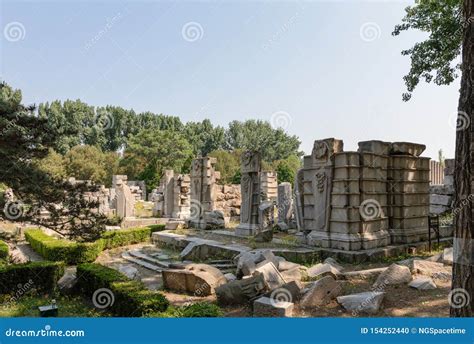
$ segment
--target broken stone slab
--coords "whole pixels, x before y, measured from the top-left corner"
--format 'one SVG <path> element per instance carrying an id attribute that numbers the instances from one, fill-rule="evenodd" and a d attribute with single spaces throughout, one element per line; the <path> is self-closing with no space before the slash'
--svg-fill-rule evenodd
<path id="1" fill-rule="evenodd" d="M 214 257 L 233 259 L 235 256 L 247 251 L 248 249 L 247 247 L 236 244 L 223 244 L 217 241 L 197 238 L 193 238 L 183 250 L 180 254 L 181 259 L 186 260 L 197 260 L 204 261 Z"/>
<path id="2" fill-rule="evenodd" d="M 285 279 L 283 277 L 276 267 L 271 261 L 266 260 L 256 265 L 255 271 L 262 274 L 264 278 L 265 282 L 270 290 L 273 290 L 280 287 L 286 283 Z"/>
<path id="3" fill-rule="evenodd" d="M 192 293 L 197 296 L 205 296 L 214 294 L 216 288 L 228 282 L 227 281 L 224 275 L 216 268 L 206 264 L 189 264 L 184 269 L 170 270 L 162 270 L 163 281 L 163 285 L 165 289 L 171 290 L 179 292 Z"/>
<path id="4" fill-rule="evenodd" d="M 425 151 L 426 147 L 425 145 L 421 144 L 414 143 L 408 142 L 393 142 L 391 145 L 391 152 L 389 152 L 393 155 L 409 155 L 413 156 L 418 157 Z"/>
<path id="5" fill-rule="evenodd" d="M 172 230 L 183 229 L 185 225 L 185 222 L 183 221 L 168 221 L 165 225 L 165 230 Z"/>
<path id="6" fill-rule="evenodd" d="M 443 264 L 441 263 L 428 261 L 426 260 L 416 259 L 414 260 L 413 261 L 413 267 L 412 272 L 415 273 L 428 276 L 433 277 L 433 274 L 441 272 L 446 272 L 446 270 Z"/>
<path id="7" fill-rule="evenodd" d="M 396 285 L 403 284 L 411 282 L 412 278 L 410 269 L 406 266 L 396 264 L 392 264 L 384 271 L 379 275 L 376 281 L 373 286 L 375 288 L 383 288 L 388 285 Z"/>
<path id="8" fill-rule="evenodd" d="M 235 275 L 231 273 L 228 273 L 224 274 L 224 276 L 228 282 L 233 281 L 237 279 Z"/>
<path id="9" fill-rule="evenodd" d="M 300 304 L 302 308 L 307 308 L 324 305 L 328 303 L 339 295 L 341 291 L 341 287 L 340 283 L 335 280 L 332 276 L 325 276 L 312 284 L 312 285 L 303 297 Z"/>
<path id="10" fill-rule="evenodd" d="M 344 278 L 349 279 L 367 279 L 372 277 L 378 275 L 387 269 L 387 267 L 382 267 L 384 268 L 377 268 L 362 270 L 346 272 L 343 273 Z"/>
<path id="11" fill-rule="evenodd" d="M 257 231 L 257 232 L 254 237 L 255 241 L 260 243 L 267 242 L 271 242 L 273 238 L 273 229 L 269 229 L 265 230 Z"/>
<path id="12" fill-rule="evenodd" d="M 377 292 L 364 292 L 350 295 L 342 296 L 337 297 L 337 301 L 342 307 L 356 315 L 360 313 L 372 314 L 376 314 L 379 310 L 385 294 L 384 292 Z"/>
<path id="13" fill-rule="evenodd" d="M 442 262 L 447 265 L 453 265 L 453 249 L 452 247 L 450 248 L 445 248 L 442 254 Z"/>
<path id="14" fill-rule="evenodd" d="M 293 303 L 301 298 L 302 290 L 302 286 L 300 282 L 295 281 L 291 281 L 286 283 L 280 287 L 263 295 L 272 299 L 278 300 L 282 301 L 293 302 Z"/>
<path id="15" fill-rule="evenodd" d="M 413 280 L 413 281 L 409 283 L 409 287 L 411 287 L 420 290 L 427 290 L 436 289 L 437 287 L 433 280 L 429 277 L 418 277 Z"/>
<path id="16" fill-rule="evenodd" d="M 134 267 L 128 264 L 120 264 L 117 270 L 126 276 L 130 279 L 138 279 L 139 275 L 139 270 Z"/>
<path id="17" fill-rule="evenodd" d="M 244 304 L 268 291 L 263 274 L 258 273 L 253 276 L 240 280 L 236 280 L 223 284 L 215 289 L 217 300 L 220 305 L 233 305 Z"/>
<path id="18" fill-rule="evenodd" d="M 234 262 L 237 266 L 237 277 L 241 277 L 251 275 L 255 271 L 256 265 L 260 263 L 265 260 L 270 261 L 278 268 L 281 258 L 274 255 L 272 251 L 268 250 L 257 250 L 255 251 L 243 252 L 234 258 Z"/>
<path id="19" fill-rule="evenodd" d="M 303 267 L 302 265 L 284 260 L 279 260 L 278 265 L 278 270 L 281 272 L 289 270 L 296 268 L 300 268 Z"/>
<path id="20" fill-rule="evenodd" d="M 441 262 L 443 258 L 443 253 L 441 252 L 425 259 L 427 261 L 437 262 Z"/>
<path id="21" fill-rule="evenodd" d="M 335 279 L 339 279 L 341 276 L 341 272 L 333 266 L 327 263 L 319 263 L 307 269 L 307 275 L 309 279 L 315 279 L 320 278 L 326 276 L 331 276 Z"/>
<path id="22" fill-rule="evenodd" d="M 294 304 L 290 302 L 282 301 L 277 301 L 273 299 L 266 297 L 261 297 L 254 301 L 253 306 L 253 313 L 254 317 L 292 317 L 293 314 Z"/>
<path id="23" fill-rule="evenodd" d="M 290 281 L 294 281 L 301 282 L 306 275 L 306 274 L 303 269 L 299 268 L 301 267 L 299 266 L 294 267 L 294 268 L 287 270 L 281 272 L 281 275 L 285 281 L 289 282 Z"/>
<path id="24" fill-rule="evenodd" d="M 334 258 L 330 257 L 328 257 L 322 262 L 328 264 L 332 266 L 338 270 L 338 271 L 343 272 L 344 268 L 344 267 L 337 262 Z"/>

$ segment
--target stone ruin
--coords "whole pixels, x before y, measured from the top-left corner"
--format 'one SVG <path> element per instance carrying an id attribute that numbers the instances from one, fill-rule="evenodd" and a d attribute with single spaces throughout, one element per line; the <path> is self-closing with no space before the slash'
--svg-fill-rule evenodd
<path id="1" fill-rule="evenodd" d="M 454 159 L 446 159 L 445 164 L 443 184 L 430 186 L 430 213 L 435 215 L 439 215 L 447 213 L 452 211 L 452 206 L 454 194 Z"/>
<path id="2" fill-rule="evenodd" d="M 150 201 L 154 201 L 153 216 L 166 217 L 180 219 L 186 219 L 190 216 L 191 206 L 190 196 L 191 182 L 190 176 L 187 174 L 175 174 L 173 170 L 165 170 L 159 186 L 157 189 L 153 190 L 150 197 Z"/>
<path id="3" fill-rule="evenodd" d="M 296 212 L 300 242 L 323 248 L 351 251 L 366 250 L 382 247 L 392 244 L 408 244 L 428 240 L 429 193 L 429 158 L 419 157 L 426 147 L 424 145 L 402 142 L 389 143 L 380 141 L 370 141 L 360 142 L 358 152 L 343 152 L 343 141 L 331 138 L 315 141 L 312 154 L 304 157 L 304 166 L 298 173 L 296 184 Z"/>
<path id="4" fill-rule="evenodd" d="M 121 218 L 133 217 L 135 212 L 135 198 L 132 193 L 129 186 L 126 184 L 126 180 L 122 179 L 116 180 L 115 189 L 116 196 L 115 200 L 116 204 L 116 215 Z"/>
<path id="5" fill-rule="evenodd" d="M 136 201 L 144 201 L 147 199 L 146 196 L 147 194 L 145 181 L 129 181 L 127 175 L 113 175 L 112 178 L 112 189 L 116 189 L 117 185 L 118 185 L 119 181 L 123 181 L 130 189 L 131 192 L 133 196 Z"/>

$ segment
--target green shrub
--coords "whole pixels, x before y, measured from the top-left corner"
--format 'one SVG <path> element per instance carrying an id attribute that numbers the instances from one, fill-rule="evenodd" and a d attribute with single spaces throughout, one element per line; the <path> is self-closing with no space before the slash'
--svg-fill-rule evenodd
<path id="1" fill-rule="evenodd" d="M 92 296 L 96 290 L 103 288 L 107 288 L 113 293 L 114 301 L 109 310 L 119 316 L 142 316 L 150 313 L 166 311 L 169 305 L 168 300 L 160 292 L 147 290 L 143 283 L 131 280 L 116 270 L 97 264 L 89 263 L 87 264 L 82 264 L 77 267 L 77 274 L 79 277 L 77 286 L 80 291 L 86 295 Z"/>
<path id="2" fill-rule="evenodd" d="M 220 308 L 216 305 L 211 303 L 205 302 L 200 302 L 182 307 L 175 307 L 171 306 L 164 312 L 156 312 L 147 314 L 148 317 L 169 318 L 180 318 L 209 317 L 220 317 L 224 315 Z"/>
<path id="3" fill-rule="evenodd" d="M 165 224 L 155 224 L 153 225 L 149 225 L 148 228 L 150 228 L 151 232 L 152 233 L 165 230 L 166 226 Z"/>
<path id="4" fill-rule="evenodd" d="M 223 313 L 220 308 L 216 305 L 211 303 L 203 302 L 197 302 L 199 303 L 192 304 L 188 306 L 183 307 L 182 312 L 182 317 L 219 317 L 223 315 Z"/>
<path id="5" fill-rule="evenodd" d="M 115 230 L 106 232 L 101 236 L 104 241 L 104 247 L 107 249 L 143 242 L 148 241 L 151 234 L 151 229 L 147 227 L 142 228 L 136 228 L 121 230 Z"/>
<path id="6" fill-rule="evenodd" d="M 6 294 L 18 291 L 19 288 L 25 288 L 28 286 L 42 292 L 54 292 L 57 288 L 57 283 L 64 273 L 64 263 L 60 262 L 46 262 L 34 262 L 23 264 L 19 264 L 0 266 L 0 294 Z"/>
<path id="7" fill-rule="evenodd" d="M 0 240 L 0 260 L 7 259 L 9 255 L 9 246 L 4 242 Z"/>
<path id="8" fill-rule="evenodd" d="M 94 261 L 97 257 L 104 247 L 104 241 L 100 239 L 91 243 L 78 243 L 67 240 L 55 238 L 46 234 L 40 229 L 29 229 L 25 231 L 25 237 L 35 251 L 40 254 L 44 258 L 53 261 L 63 261 L 69 264 L 75 264 Z"/>

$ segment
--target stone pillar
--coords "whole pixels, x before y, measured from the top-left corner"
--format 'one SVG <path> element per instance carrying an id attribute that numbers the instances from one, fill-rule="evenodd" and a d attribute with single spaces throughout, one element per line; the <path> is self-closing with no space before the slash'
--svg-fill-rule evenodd
<path id="1" fill-rule="evenodd" d="M 134 197 L 131 192 L 130 189 L 123 180 L 117 180 L 116 189 L 117 201 L 116 199 L 117 209 L 117 216 L 122 218 L 133 217 L 134 215 L 134 208 L 135 202 Z"/>
<path id="2" fill-rule="evenodd" d="M 289 229 L 291 217 L 292 217 L 293 209 L 292 187 L 291 183 L 283 182 L 278 187 L 278 226 L 281 230 L 285 230 Z"/>
<path id="3" fill-rule="evenodd" d="M 430 168 L 430 158 L 419 157 L 426 148 L 424 145 L 404 142 L 393 142 L 392 146 L 389 167 L 389 177 L 390 181 L 389 198 L 391 208 L 390 225 L 390 232 L 392 243 L 399 244 L 407 244 L 427 240 L 428 236 L 428 221 L 430 201 L 429 200 L 429 192 L 430 180 L 429 176 Z"/>
<path id="4" fill-rule="evenodd" d="M 172 217 L 174 205 L 174 170 L 165 170 L 164 174 L 160 183 L 163 189 L 163 198 L 162 217 Z"/>
<path id="5" fill-rule="evenodd" d="M 263 200 L 268 201 L 275 201 L 276 203 L 278 196 L 278 188 L 277 173 L 275 172 L 261 172 L 261 182 L 260 180 L 261 193 L 263 196 Z"/>
<path id="6" fill-rule="evenodd" d="M 188 218 L 190 215 L 190 197 L 191 181 L 190 176 L 186 174 L 182 175 L 181 174 L 174 177 L 174 197 L 173 218 L 184 219 Z"/>
<path id="7" fill-rule="evenodd" d="M 216 190 L 215 186 L 217 181 L 220 177 L 220 173 L 215 170 L 214 166 L 217 161 L 217 158 L 207 157 L 200 157 L 193 160 L 191 174 L 191 200 L 190 221 L 190 225 L 197 228 L 203 229 L 207 228 L 206 218 L 209 213 L 215 210 L 216 194 Z"/>
<path id="8" fill-rule="evenodd" d="M 259 208 L 261 200 L 260 176 L 261 170 L 261 158 L 258 152 L 247 151 L 242 155 L 241 162 L 241 195 L 242 199 L 241 208 L 240 223 L 235 232 L 237 235 L 246 236 L 254 235 L 259 228 Z"/>

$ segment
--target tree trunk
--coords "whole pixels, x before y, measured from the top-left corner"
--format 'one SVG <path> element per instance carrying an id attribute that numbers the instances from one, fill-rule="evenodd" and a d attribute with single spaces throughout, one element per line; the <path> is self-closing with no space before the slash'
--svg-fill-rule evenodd
<path id="1" fill-rule="evenodd" d="M 474 102 L 474 92 L 473 88 L 474 76 L 474 0 L 463 0 L 464 31 L 462 51 L 462 74 L 460 94 L 458 109 L 458 117 L 456 139 L 455 166 L 454 183 L 455 190 L 454 231 L 454 255 L 452 289 L 450 296 L 450 315 L 456 317 L 472 317 L 474 313 L 474 283 L 473 279 L 474 271 L 473 248 L 474 229 L 473 222 L 474 216 L 472 202 L 474 195 L 474 179 L 470 172 L 474 170 L 474 120 L 473 116 Z"/>

